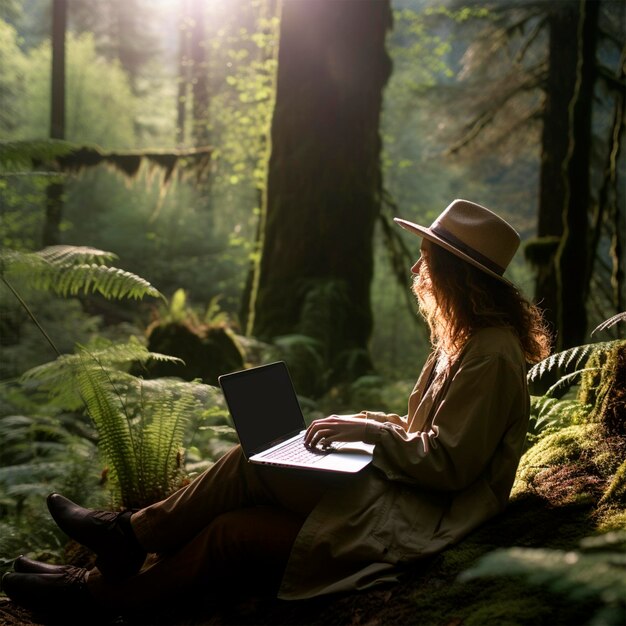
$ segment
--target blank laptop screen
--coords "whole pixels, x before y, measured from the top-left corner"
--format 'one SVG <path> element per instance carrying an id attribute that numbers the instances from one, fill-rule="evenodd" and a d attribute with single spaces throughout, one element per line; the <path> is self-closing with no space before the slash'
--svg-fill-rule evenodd
<path id="1" fill-rule="evenodd" d="M 219 382 L 222 389 L 244 451 L 249 456 L 267 447 L 271 443 L 288 435 L 293 435 L 305 428 L 304 419 L 286 366 L 282 361 L 267 365 L 221 376 Z"/>

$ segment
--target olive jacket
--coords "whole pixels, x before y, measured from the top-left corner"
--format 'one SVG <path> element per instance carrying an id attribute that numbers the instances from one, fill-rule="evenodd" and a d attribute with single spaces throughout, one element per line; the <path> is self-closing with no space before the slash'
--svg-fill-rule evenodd
<path id="1" fill-rule="evenodd" d="M 428 359 L 409 398 L 407 416 L 367 412 L 367 419 L 382 423 L 382 428 L 368 427 L 376 442 L 373 463 L 341 487 L 329 490 L 307 518 L 294 544 L 278 595 L 284 599 L 301 599 L 329 593 L 367 588 L 378 583 L 396 580 L 401 565 L 444 549 L 505 508 L 525 441 L 529 415 L 529 397 L 526 381 L 526 365 L 519 341 L 511 331 L 500 327 L 478 330 L 468 341 L 459 357 L 445 375 L 434 375 L 435 358 Z"/>

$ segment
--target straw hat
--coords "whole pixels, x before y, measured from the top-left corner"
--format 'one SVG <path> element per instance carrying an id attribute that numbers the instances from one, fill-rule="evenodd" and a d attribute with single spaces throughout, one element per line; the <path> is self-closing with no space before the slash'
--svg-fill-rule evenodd
<path id="1" fill-rule="evenodd" d="M 394 218 L 395 222 L 405 229 L 429 240 L 492 276 L 506 283 L 511 284 L 503 275 L 519 246 L 520 237 L 510 224 L 485 207 L 466 200 L 456 199 L 441 213 L 431 226 L 427 228 L 399 218 Z"/>

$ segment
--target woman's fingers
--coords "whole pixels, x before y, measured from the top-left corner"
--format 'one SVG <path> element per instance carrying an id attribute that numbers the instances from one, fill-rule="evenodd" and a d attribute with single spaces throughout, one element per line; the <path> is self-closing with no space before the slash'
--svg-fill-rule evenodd
<path id="1" fill-rule="evenodd" d="M 314 421 L 308 428 L 304 440 L 306 446 L 315 447 L 321 443 L 322 445 L 335 441 L 357 441 L 362 440 L 364 433 L 364 426 L 363 421 L 350 416 L 339 416 L 333 415 L 326 418 Z"/>

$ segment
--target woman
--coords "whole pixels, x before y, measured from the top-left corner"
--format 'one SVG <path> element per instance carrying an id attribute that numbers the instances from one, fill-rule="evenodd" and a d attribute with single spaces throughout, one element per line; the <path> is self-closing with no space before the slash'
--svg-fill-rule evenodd
<path id="1" fill-rule="evenodd" d="M 447 547 L 505 508 L 523 447 L 529 414 L 526 366 L 548 356 L 549 341 L 539 313 L 503 275 L 519 244 L 519 236 L 509 224 L 481 205 L 455 199 L 429 228 L 398 219 L 400 226 L 423 238 L 421 257 L 413 267 L 413 289 L 430 330 L 433 350 L 409 398 L 407 416 L 366 411 L 353 415 L 333 416 L 311 423 L 304 440 L 311 448 L 337 441 L 362 441 L 375 444 L 373 464 L 358 474 L 341 477 L 290 469 L 261 467 L 247 463 L 238 445 L 189 485 L 163 501 L 131 514 L 87 510 L 54 493 L 47 499 L 50 512 L 63 531 L 98 554 L 97 566 L 90 571 L 70 566 L 51 566 L 19 557 L 12 572 L 3 577 L 3 587 L 9 597 L 26 606 L 58 611 L 69 605 L 80 609 L 99 605 L 121 610 L 145 605 L 166 594 L 171 598 L 195 586 L 232 580 L 240 585 L 243 572 L 253 581 L 266 581 L 283 599 L 301 599 L 332 592 L 359 589 L 396 578 L 401 565 Z"/>

